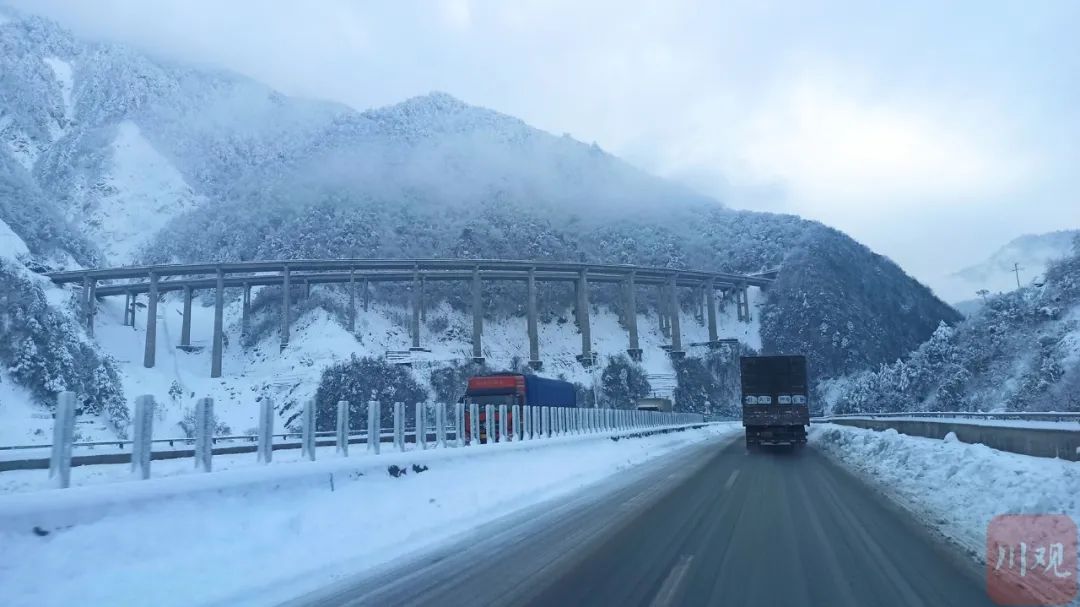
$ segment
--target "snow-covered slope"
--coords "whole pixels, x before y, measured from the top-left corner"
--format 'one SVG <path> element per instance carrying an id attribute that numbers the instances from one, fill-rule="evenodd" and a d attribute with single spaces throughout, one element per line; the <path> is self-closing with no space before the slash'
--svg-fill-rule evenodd
<path id="1" fill-rule="evenodd" d="M 102 184 L 94 189 L 95 199 L 83 205 L 89 209 L 83 223 L 101 245 L 110 263 L 118 265 L 133 261 L 138 251 L 173 217 L 198 205 L 203 199 L 194 192 L 177 169 L 143 136 L 138 126 L 133 122 L 125 120 L 118 125 L 116 136 L 108 149 L 110 161 L 106 170 L 100 178 Z"/>

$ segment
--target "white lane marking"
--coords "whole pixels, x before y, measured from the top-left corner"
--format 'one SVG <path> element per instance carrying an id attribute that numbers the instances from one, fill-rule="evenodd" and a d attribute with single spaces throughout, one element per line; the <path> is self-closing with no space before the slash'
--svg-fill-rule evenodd
<path id="1" fill-rule="evenodd" d="M 725 483 L 724 489 L 729 490 L 732 486 L 737 478 L 740 472 L 737 468 L 731 474 Z"/>
<path id="2" fill-rule="evenodd" d="M 650 604 L 650 607 L 667 607 L 672 604 L 676 594 L 689 568 L 694 555 L 683 555 L 669 573 L 662 585 L 656 596 Z"/>

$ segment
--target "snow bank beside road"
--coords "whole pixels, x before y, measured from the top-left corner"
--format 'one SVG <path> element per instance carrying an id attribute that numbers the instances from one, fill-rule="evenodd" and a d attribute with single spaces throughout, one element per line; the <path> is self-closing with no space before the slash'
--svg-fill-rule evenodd
<path id="1" fill-rule="evenodd" d="M 433 544 L 521 508 L 570 493 L 650 459 L 690 445 L 719 440 L 739 432 L 736 424 L 721 424 L 700 429 L 619 441 L 598 437 L 527 449 L 530 443 L 476 449 L 475 455 L 439 460 L 425 452 L 427 470 L 416 472 L 413 454 L 382 454 L 384 466 L 362 475 L 336 475 L 336 484 L 304 485 L 297 490 L 270 486 L 235 496 L 204 492 L 143 506 L 41 537 L 25 532 L 0 532 L 0 602 L 7 605 L 90 604 L 192 605 L 230 601 L 243 594 L 303 575 L 305 582 L 332 581 L 330 568 L 345 561 L 360 570 Z M 392 464 L 408 467 L 405 474 L 394 478 L 385 469 Z M 65 491 L 97 491 L 102 486 Z"/>
<path id="2" fill-rule="evenodd" d="M 987 527 L 993 517 L 1000 514 L 1067 514 L 1080 522 L 1080 462 L 1034 457 L 998 451 L 982 445 L 909 436 L 892 430 L 878 431 L 827 424 L 811 426 L 810 441 L 828 454 L 867 478 L 927 523 L 958 543 L 981 561 L 985 552 Z"/>

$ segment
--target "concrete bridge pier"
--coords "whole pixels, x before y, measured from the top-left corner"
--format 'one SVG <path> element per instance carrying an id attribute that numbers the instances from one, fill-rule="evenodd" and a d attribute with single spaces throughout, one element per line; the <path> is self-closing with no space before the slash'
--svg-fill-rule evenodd
<path id="1" fill-rule="evenodd" d="M 677 276 L 674 274 L 669 277 L 668 289 L 670 297 L 670 318 L 671 348 L 669 353 L 674 358 L 681 358 L 686 355 L 682 348 L 681 340 L 680 321 L 680 305 L 677 286 Z"/>
<path id="2" fill-rule="evenodd" d="M 144 368 L 152 368 L 155 366 L 156 352 L 156 331 L 158 292 L 158 275 L 152 271 L 149 276 L 150 282 L 148 294 L 147 319 L 144 353 Z"/>
<path id="3" fill-rule="evenodd" d="M 222 269 L 218 268 L 216 277 L 215 300 L 214 323 L 212 345 L 212 359 L 211 378 L 217 378 L 222 376 L 223 330 L 224 285 L 224 275 Z"/>
<path id="4" fill-rule="evenodd" d="M 190 337 L 191 333 L 192 299 L 193 292 L 190 286 L 183 287 L 183 310 L 180 345 L 180 349 L 185 349 L 191 347 L 191 342 Z"/>
<path id="5" fill-rule="evenodd" d="M 88 276 L 84 276 L 83 287 L 83 310 L 86 329 L 91 338 L 94 334 L 94 323 L 96 312 L 96 283 L 97 281 Z"/>
<path id="6" fill-rule="evenodd" d="M 280 350 L 282 351 L 287 348 L 289 342 L 291 297 L 290 274 L 289 266 L 285 265 L 282 270 L 282 296 L 281 337 Z"/>
<path id="7" fill-rule="evenodd" d="M 370 297 L 370 286 L 368 278 L 365 277 L 363 281 L 363 309 L 365 313 L 369 311 Z"/>
<path id="8" fill-rule="evenodd" d="M 87 330 L 90 337 L 94 336 L 96 309 L 96 297 L 97 281 L 92 279 L 91 278 L 89 289 L 87 303 Z"/>
<path id="9" fill-rule="evenodd" d="M 594 362 L 594 358 L 591 349 L 591 339 L 590 316 L 588 297 L 588 289 L 587 270 L 582 270 L 579 274 L 576 284 L 577 286 L 577 318 L 582 341 L 582 352 L 578 359 L 585 367 L 591 366 Z"/>
<path id="10" fill-rule="evenodd" d="M 411 297 L 412 313 L 410 329 L 412 340 L 411 351 L 418 351 L 422 350 L 420 343 L 420 316 L 421 296 L 420 287 L 421 281 L 420 274 L 418 269 L 414 269 L 412 282 Z"/>
<path id="11" fill-rule="evenodd" d="M 425 324 L 427 319 L 426 310 L 426 277 L 421 274 L 420 281 L 420 290 L 419 299 L 420 303 L 419 307 L 420 313 L 420 322 Z"/>
<path id="12" fill-rule="evenodd" d="M 642 361 L 642 349 L 640 349 L 637 320 L 636 289 L 634 273 L 630 273 L 625 284 L 626 301 L 625 306 L 626 324 L 628 332 L 629 343 L 627 350 L 628 354 L 633 361 Z"/>
<path id="13" fill-rule="evenodd" d="M 695 288 L 694 292 L 695 320 L 703 325 L 705 324 L 704 302 L 705 294 L 705 287 L 704 283 L 700 286 Z"/>
<path id="14" fill-rule="evenodd" d="M 242 302 L 241 335 L 246 338 L 249 332 L 251 295 L 251 288 L 250 284 L 245 282 L 242 286 L 243 289 Z"/>
<path id="15" fill-rule="evenodd" d="M 129 318 L 131 307 L 131 292 L 125 292 L 124 314 L 122 326 L 129 326 L 130 323 Z"/>
<path id="16" fill-rule="evenodd" d="M 706 294 L 707 318 L 710 347 L 716 343 L 718 338 L 715 290 L 714 279 L 708 279 L 706 286 Z"/>
<path id="17" fill-rule="evenodd" d="M 669 298 L 667 294 L 667 289 L 665 285 L 659 285 L 658 290 L 657 311 L 659 326 L 662 335 L 667 338 L 670 334 L 670 317 L 667 310 Z"/>
<path id="18" fill-rule="evenodd" d="M 348 330 L 351 334 L 355 332 L 356 302 L 356 295 L 355 274 L 355 270 L 350 270 L 349 283 L 349 293 L 348 316 Z"/>
<path id="19" fill-rule="evenodd" d="M 472 302 L 471 309 L 473 318 L 472 339 L 472 358 L 474 363 L 484 363 L 484 357 L 482 351 L 483 313 L 482 302 L 482 288 L 480 274 L 478 268 L 474 268 L 472 274 L 472 282 L 471 286 L 472 296 Z"/>
<path id="20" fill-rule="evenodd" d="M 530 351 L 529 367 L 538 370 L 542 368 L 542 362 L 539 358 L 538 323 L 537 322 L 537 295 L 535 273 L 535 269 L 530 269 L 528 275 L 527 292 L 528 290 L 527 315 L 527 327 Z"/>
<path id="21" fill-rule="evenodd" d="M 748 299 L 748 287 L 744 284 L 736 287 L 734 291 L 736 301 L 738 321 L 749 322 L 751 321 L 750 309 Z"/>

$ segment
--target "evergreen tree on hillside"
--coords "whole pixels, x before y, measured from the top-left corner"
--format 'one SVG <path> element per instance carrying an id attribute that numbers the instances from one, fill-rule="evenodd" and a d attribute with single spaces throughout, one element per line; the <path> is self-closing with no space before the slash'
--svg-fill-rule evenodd
<path id="1" fill-rule="evenodd" d="M 638 400 L 647 396 L 651 393 L 651 388 L 643 368 L 638 364 L 632 361 L 625 355 L 621 355 L 609 357 L 601 375 L 600 403 L 602 407 L 626 409 L 634 408 Z"/>

